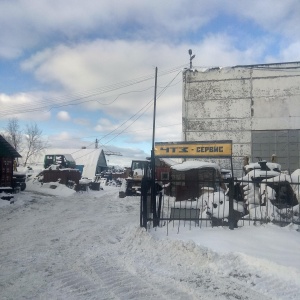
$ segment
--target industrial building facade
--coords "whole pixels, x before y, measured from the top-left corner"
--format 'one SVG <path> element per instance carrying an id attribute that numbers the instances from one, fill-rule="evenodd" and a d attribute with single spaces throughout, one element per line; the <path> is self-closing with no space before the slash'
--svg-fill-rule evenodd
<path id="1" fill-rule="evenodd" d="M 183 72 L 183 141 L 199 141 L 232 140 L 233 144 L 233 167 L 235 176 L 241 176 L 245 157 L 249 157 L 250 161 L 254 162 L 260 159 L 271 160 L 272 155 L 276 156 L 277 162 L 281 164 L 282 169 L 292 172 L 300 167 L 300 62 L 283 63 L 237 66 L 222 68 L 200 69 L 188 69 Z M 219 161 L 222 168 L 228 168 L 228 161 Z"/>

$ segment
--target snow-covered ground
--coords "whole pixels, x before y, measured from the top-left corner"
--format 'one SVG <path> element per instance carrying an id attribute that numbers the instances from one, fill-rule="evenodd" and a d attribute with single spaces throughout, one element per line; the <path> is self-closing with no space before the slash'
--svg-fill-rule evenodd
<path id="1" fill-rule="evenodd" d="M 10 205 L 8 201 L 0 200 L 0 266 L 0 299 L 261 299 L 299 299 L 300 291 L 300 233 L 297 226 L 281 228 L 274 225 L 246 226 L 232 231 L 226 228 L 179 227 L 169 222 L 167 235 L 166 226 L 156 229 L 145 230 L 139 227 L 139 197 L 118 198 L 119 188 L 107 186 L 102 190 L 77 193 L 62 186 L 54 187 L 28 184 L 26 191 L 17 195 L 15 203 Z"/>

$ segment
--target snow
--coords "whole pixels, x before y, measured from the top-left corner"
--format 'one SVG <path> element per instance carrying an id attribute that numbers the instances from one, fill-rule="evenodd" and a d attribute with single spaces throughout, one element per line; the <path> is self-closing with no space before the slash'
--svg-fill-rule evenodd
<path id="1" fill-rule="evenodd" d="M 11 190 L 13 188 L 9 187 L 1 187 L 0 186 L 1 190 Z"/>
<path id="2" fill-rule="evenodd" d="M 160 160 L 164 162 L 169 166 L 176 165 L 174 164 L 182 163 L 182 159 L 178 158 L 171 158 L 173 159 L 167 158 L 160 158 Z"/>
<path id="3" fill-rule="evenodd" d="M 78 193 L 58 183 L 41 184 L 32 180 L 25 192 L 15 195 L 15 204 L 8 204 L 0 208 L 1 257 L 0 299 L 192 299 L 299 299 L 300 287 L 300 226 L 292 225 L 283 228 L 270 224 L 255 226 L 246 225 L 231 231 L 227 227 L 201 228 L 182 221 L 171 222 L 162 227 L 145 229 L 139 227 L 139 197 L 118 198 L 119 188 L 112 186 L 105 186 L 103 190 Z"/>
<path id="4" fill-rule="evenodd" d="M 277 163 L 267 162 L 266 161 L 266 166 L 271 170 L 276 170 L 281 171 L 281 165 Z M 261 164 L 260 166 L 259 162 L 254 162 L 249 164 L 244 167 L 246 169 L 244 170 L 260 169 L 261 169 Z"/>
<path id="5" fill-rule="evenodd" d="M 64 197 L 68 197 L 73 195 L 76 194 L 76 191 L 72 189 L 68 188 L 64 185 L 60 184 L 57 182 L 41 183 L 38 181 L 31 180 L 26 182 L 26 191 L 44 194 L 44 195 L 48 195 Z"/>
<path id="6" fill-rule="evenodd" d="M 273 171 L 268 171 L 256 170 L 256 169 L 251 171 L 241 178 L 239 178 L 239 180 L 246 181 L 252 181 L 252 178 L 262 178 L 271 177 L 272 179 L 280 174 L 279 172 Z"/>
<path id="7" fill-rule="evenodd" d="M 179 171 L 187 171 L 192 169 L 207 168 L 205 167 L 215 168 L 216 170 L 220 170 L 220 166 L 218 164 L 209 162 L 199 161 L 185 161 L 185 162 L 178 164 L 172 165 L 171 168 L 172 169 Z"/>

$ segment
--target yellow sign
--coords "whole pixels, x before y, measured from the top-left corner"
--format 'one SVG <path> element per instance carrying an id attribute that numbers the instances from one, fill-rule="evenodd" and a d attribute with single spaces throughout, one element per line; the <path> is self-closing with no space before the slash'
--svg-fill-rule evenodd
<path id="1" fill-rule="evenodd" d="M 213 142 L 182 142 L 160 143 L 155 143 L 155 156 L 158 157 L 174 157 L 172 158 L 181 157 L 232 157 L 232 141 L 215 141 Z"/>

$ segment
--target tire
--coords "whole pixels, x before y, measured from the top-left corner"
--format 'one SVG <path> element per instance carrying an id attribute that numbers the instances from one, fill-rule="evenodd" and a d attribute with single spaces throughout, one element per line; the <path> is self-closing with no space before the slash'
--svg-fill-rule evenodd
<path id="1" fill-rule="evenodd" d="M 26 188 L 26 183 L 25 182 L 21 182 L 20 185 L 21 192 L 22 190 L 23 192 Z"/>

